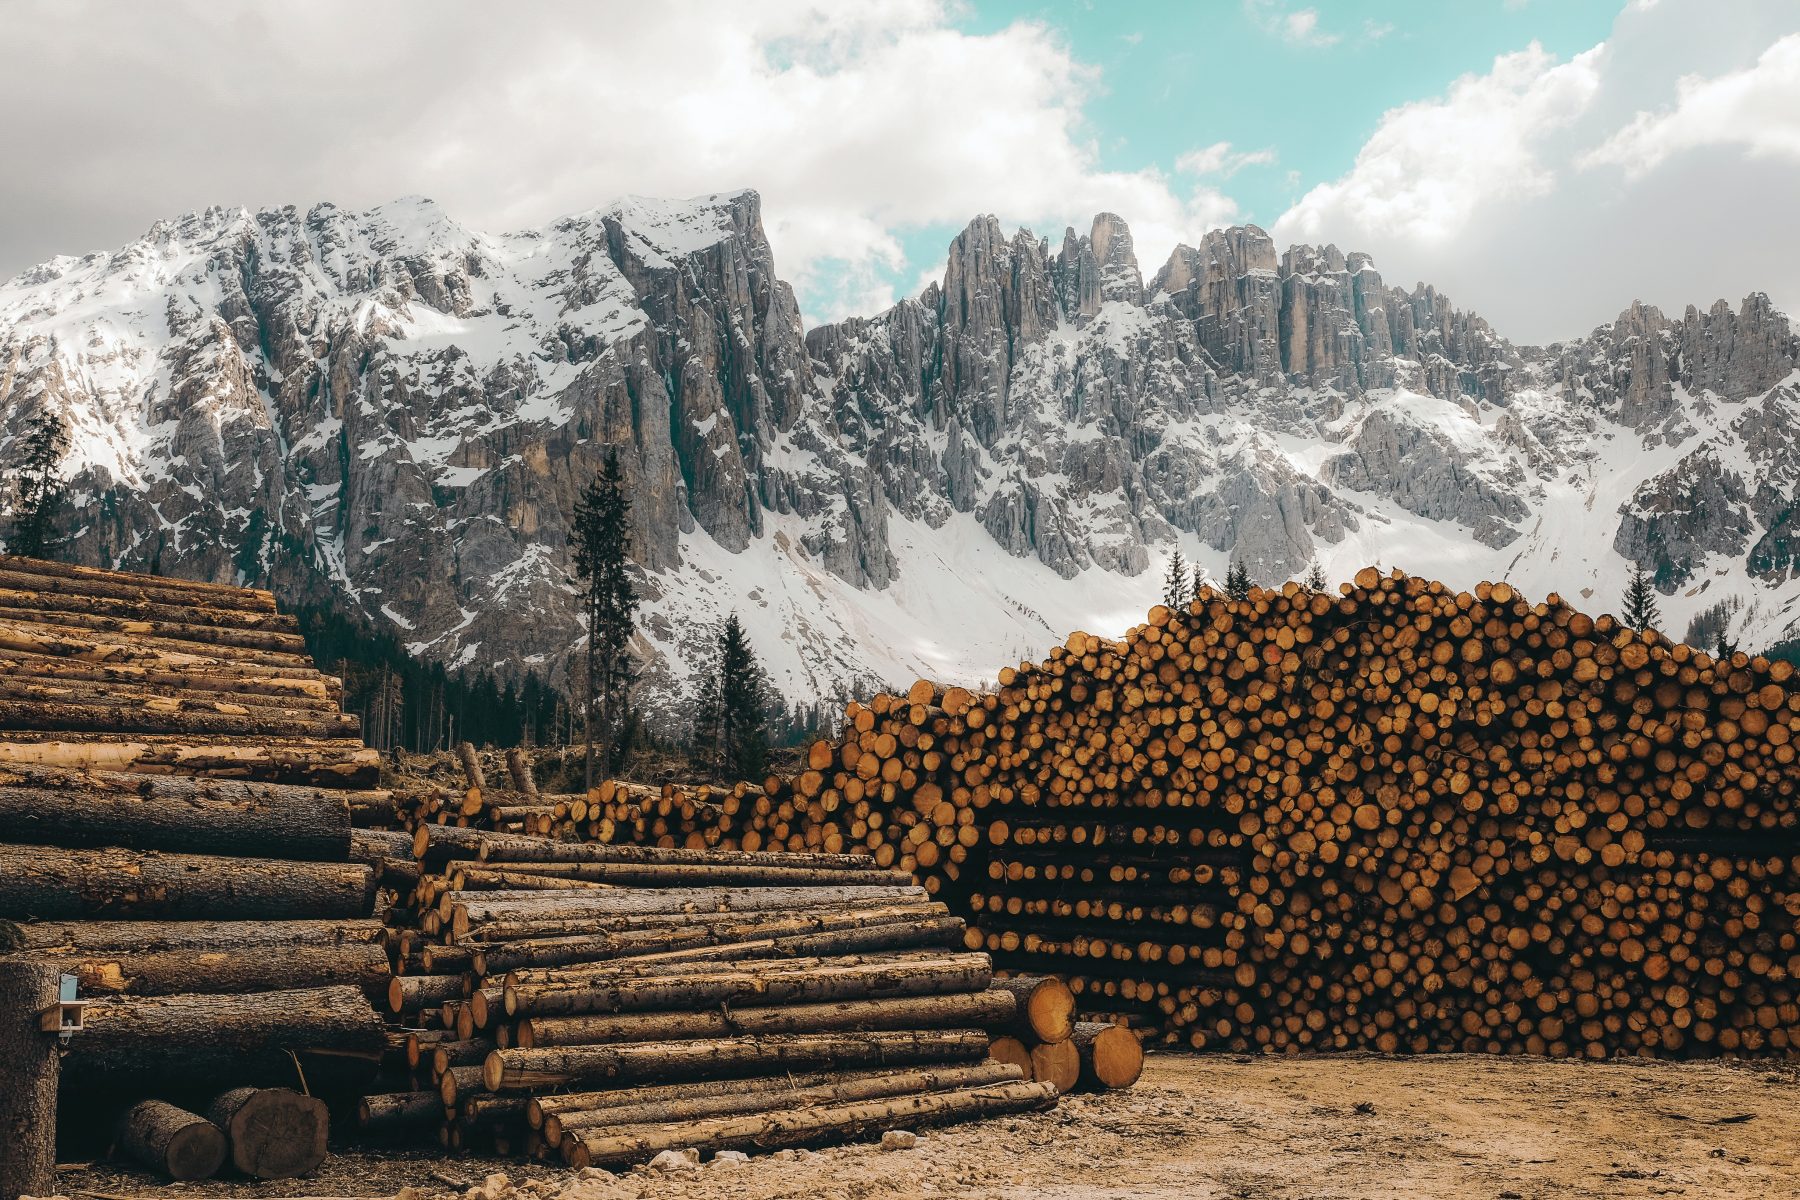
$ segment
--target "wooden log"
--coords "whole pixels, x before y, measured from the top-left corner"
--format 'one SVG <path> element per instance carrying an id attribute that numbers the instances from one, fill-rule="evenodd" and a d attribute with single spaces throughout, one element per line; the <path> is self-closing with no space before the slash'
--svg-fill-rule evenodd
<path id="1" fill-rule="evenodd" d="M 177 953 L 200 954 L 241 951 L 251 947 L 303 946 L 320 948 L 356 944 L 383 944 L 387 930 L 379 919 L 356 919 L 156 922 L 152 921 L 35 921 L 19 926 L 25 949 L 52 959 L 104 953 L 127 954 Z"/>
<path id="2" fill-rule="evenodd" d="M 162 620 L 205 628 L 227 628 L 298 633 L 298 622 L 292 615 L 274 611 L 248 611 L 206 603 L 203 597 L 187 603 L 174 604 L 145 600 L 127 600 L 98 597 L 71 597 L 17 585 L 18 573 L 8 572 L 13 583 L 0 585 L 0 609 L 50 614 L 61 613 L 93 614 L 129 620 Z"/>
<path id="3" fill-rule="evenodd" d="M 808 887 L 845 885 L 907 887 L 913 883 L 910 873 L 897 871 L 718 864 L 554 863 L 510 863 L 506 873 L 550 879 L 605 883 L 623 887 L 672 888 L 771 886 Z M 444 868 L 446 873 L 480 868 L 480 862 L 450 861 Z"/>
<path id="4" fill-rule="evenodd" d="M 66 702 L 0 699 L 0 726 L 14 730 L 73 731 L 250 737 L 294 737 L 320 739 L 354 737 L 360 733 L 360 720 L 351 714 L 310 714 L 298 711 L 262 708 L 252 712 L 245 706 L 216 701 L 190 701 L 175 693 L 163 700 Z"/>
<path id="5" fill-rule="evenodd" d="M 72 1040 L 64 1065 L 65 1085 L 88 1093 L 214 1090 L 236 1086 L 298 1084 L 303 1073 L 311 1091 L 372 1078 L 387 1048 L 382 1023 L 363 993 L 353 986 L 342 986 L 248 994 L 102 998 L 88 1004 L 84 1033 Z"/>
<path id="6" fill-rule="evenodd" d="M 135 849 L 285 859 L 344 860 L 351 845 L 350 815 L 341 792 L 273 784 L 0 764 L 0 841 L 71 847 L 129 846 Z"/>
<path id="7" fill-rule="evenodd" d="M 1077 1051 L 1071 1040 L 1034 1044 L 1029 1051 L 1032 1064 L 1032 1079 L 1042 1082 L 1048 1082 L 1056 1086 L 1058 1092 L 1065 1092 L 1073 1088 L 1080 1075 L 1080 1059 Z"/>
<path id="8" fill-rule="evenodd" d="M 15 555 L 0 555 L 0 583 L 25 590 L 60 595 L 174 603 L 199 603 L 246 612 L 273 613 L 276 609 L 273 594 L 265 590 L 139 573 L 88 567 Z"/>
<path id="9" fill-rule="evenodd" d="M 1079 1056 L 1079 1085 L 1086 1090 L 1121 1090 L 1131 1087 L 1141 1075 L 1145 1056 L 1139 1039 L 1127 1028 L 1111 1024 L 1079 1022 L 1075 1027 L 1071 1041 Z"/>
<path id="10" fill-rule="evenodd" d="M 187 774 L 329 787 L 364 788 L 377 783 L 381 764 L 380 753 L 361 744 L 360 738 L 328 739 L 258 738 L 254 743 L 174 736 L 91 733 L 76 741 L 51 740 L 30 731 L 0 731 L 0 764 L 29 764 L 109 771 L 131 771 L 149 774 Z"/>
<path id="11" fill-rule="evenodd" d="M 472 965 L 479 974 L 503 974 L 520 968 L 549 967 L 601 961 L 660 949 L 669 951 L 736 944 L 803 935 L 882 926 L 903 922 L 941 920 L 948 916 L 947 907 L 936 903 L 812 910 L 795 913 L 727 915 L 709 923 L 659 924 L 614 932 L 569 935 L 488 944 L 476 943 Z"/>
<path id="12" fill-rule="evenodd" d="M 565 1109 L 538 1117 L 547 1144 L 561 1146 L 565 1132 L 587 1137 L 621 1126 L 676 1123 L 721 1116 L 899 1096 L 1022 1081 L 1017 1066 L 989 1062 L 967 1066 L 834 1074 L 810 1085 L 800 1082 L 804 1077 L 782 1077 L 770 1088 L 741 1087 L 726 1091 L 710 1090 L 658 1099 L 631 1099 L 664 1089 L 626 1089 L 597 1109 Z"/>
<path id="13" fill-rule="evenodd" d="M 49 1196 L 55 1192 L 56 1119 L 61 1061 L 55 1036 L 41 1029 L 41 1014 L 59 1003 L 61 974 L 53 968 L 36 962 L 0 962 L 0 1200 L 14 1200 L 23 1195 Z"/>
<path id="14" fill-rule="evenodd" d="M 889 955 L 871 957 L 848 966 L 819 967 L 808 960 L 766 965 L 748 963 L 745 970 L 717 970 L 689 975 L 584 977 L 568 982 L 507 986 L 505 993 L 506 1012 L 513 1016 L 623 1012 L 727 1003 L 752 998 L 774 1005 L 984 990 L 991 979 L 991 964 L 986 955 L 946 955 L 921 960 Z"/>
<path id="15" fill-rule="evenodd" d="M 1076 1002 L 1073 994 L 1062 980 L 1054 976 L 1015 976 L 995 980 L 992 986 L 1009 992 L 1017 1001 L 1013 1027 L 1006 1030 L 1023 1041 L 1047 1043 L 1063 1041 L 1072 1036 Z"/>
<path id="16" fill-rule="evenodd" d="M 120 1121 L 115 1140 L 119 1149 L 154 1172 L 178 1182 L 191 1182 L 210 1178 L 218 1172 L 227 1157 L 227 1137 L 221 1129 L 206 1118 L 159 1100 L 144 1100 L 127 1109 Z"/>
<path id="17" fill-rule="evenodd" d="M 239 1172 L 256 1179 L 285 1179 L 310 1173 L 324 1161 L 327 1151 L 329 1112 L 321 1100 L 284 1087 L 264 1088 L 242 1087 L 220 1094 L 207 1109 L 207 1117 L 225 1132 L 232 1164 Z"/>
<path id="18" fill-rule="evenodd" d="M 445 1119 L 445 1110 L 439 1093 L 434 1090 L 366 1095 L 359 1104 L 358 1129 L 367 1137 L 401 1137 L 418 1134 L 435 1128 Z"/>
<path id="19" fill-rule="evenodd" d="M 483 769 L 474 746 L 467 741 L 458 743 L 456 751 L 469 786 L 484 792 L 488 786 Z"/>
<path id="20" fill-rule="evenodd" d="M 458 938 L 451 929 L 452 940 L 460 944 L 490 945 L 608 933 L 621 934 L 653 930 L 668 932 L 707 929 L 734 929 L 760 922 L 780 923 L 811 918 L 823 921 L 864 915 L 877 924 L 900 910 L 910 915 L 942 917 L 948 910 L 936 902 L 911 899 L 896 901 L 878 898 L 815 907 L 785 910 L 629 914 L 598 917 L 533 914 L 497 919 L 470 928 L 465 936 Z"/>
<path id="21" fill-rule="evenodd" d="M 993 1039 L 989 1045 L 988 1054 L 991 1059 L 1006 1064 L 1019 1070 L 1023 1078 L 1032 1079 L 1035 1064 L 1029 1047 L 1018 1038 L 1008 1035 Z"/>
<path id="22" fill-rule="evenodd" d="M 523 750 L 513 746 L 506 751 L 505 760 L 515 788 L 520 792 L 530 797 L 535 802 L 539 794 L 538 788 L 529 762 Z"/>
<path id="23" fill-rule="evenodd" d="M 119 850 L 79 850 L 39 846 L 14 846 L 7 854 L 11 867 L 0 879 L 0 917 L 60 919 L 128 917 L 159 920 L 196 919 L 228 913 L 234 918 L 309 919 L 367 916 L 373 907 L 376 878 L 373 869 L 363 864 L 295 862 Z"/>
<path id="24" fill-rule="evenodd" d="M 839 1141 L 902 1127 L 921 1127 L 1052 1107 L 1058 1096 L 1052 1084 L 1016 1082 L 891 1098 L 847 1102 L 657 1126 L 626 1127 L 575 1139 L 565 1150 L 565 1160 L 572 1167 L 617 1165 L 647 1158 L 664 1149 L 691 1146 L 710 1151 L 747 1147 L 768 1148 L 805 1145 L 823 1139 Z"/>
<path id="25" fill-rule="evenodd" d="M 925 901 L 927 893 L 919 887 L 752 888 L 675 888 L 650 891 L 625 889 L 614 892 L 585 892 L 579 896 L 506 892 L 447 894 L 454 939 L 461 942 L 473 926 L 497 920 L 552 916 L 569 919 L 658 914 L 748 912 L 828 907 L 848 902 L 865 901 L 888 903 Z"/>
<path id="26" fill-rule="evenodd" d="M 531 1050 L 512 1048 L 493 1051 L 482 1066 L 482 1080 L 489 1091 L 520 1091 L 546 1087 L 589 1085 L 605 1081 L 626 1084 L 655 1079 L 758 1074 L 782 1070 L 860 1067 L 977 1061 L 986 1055 L 987 1037 L 975 1030 L 915 1030 L 903 1031 L 809 1033 Z"/>
<path id="27" fill-rule="evenodd" d="M 987 991 L 784 1006 L 725 1007 L 715 1010 L 619 1013 L 566 1017 L 531 1017 L 519 1022 L 515 1035 L 517 1047 L 526 1049 L 562 1046 L 729 1037 L 741 1034 L 792 1033 L 855 1030 L 989 1027 L 1011 1021 L 1014 1002 L 1011 993 L 991 988 Z"/>
<path id="28" fill-rule="evenodd" d="M 312 702 L 312 706 L 342 702 L 341 684 L 333 677 L 290 669 L 286 673 L 232 660 L 170 653 L 148 658 L 140 656 L 129 662 L 94 661 L 91 657 L 69 657 L 0 647 L 0 669 L 17 679 L 48 681 L 80 681 L 90 684 L 133 688 L 194 688 L 211 694 L 274 697 Z"/>
<path id="29" fill-rule="evenodd" d="M 308 988 L 349 983 L 372 995 L 386 995 L 391 973 L 386 948 L 375 942 L 353 942 L 340 945 L 274 945 L 264 943 L 222 950 L 196 951 L 188 949 L 44 955 L 44 960 L 79 978 L 83 995 L 170 995 L 182 993 L 241 993 Z"/>
<path id="30" fill-rule="evenodd" d="M 879 870 L 868 856 L 846 854 L 727 851 L 632 845 L 607 845 L 559 842 L 545 839 L 476 832 L 454 848 L 472 850 L 481 861 L 518 863 L 529 862 L 561 863 L 724 866 L 834 870 Z M 434 828 L 431 838 L 439 836 Z"/>
<path id="31" fill-rule="evenodd" d="M 448 1000 L 460 1000 L 468 994 L 469 986 L 465 977 L 460 975 L 426 976 L 409 976 L 397 975 L 388 980 L 387 1001 L 389 1011 L 397 1014 L 416 1013 L 423 1009 L 437 1006 Z"/>

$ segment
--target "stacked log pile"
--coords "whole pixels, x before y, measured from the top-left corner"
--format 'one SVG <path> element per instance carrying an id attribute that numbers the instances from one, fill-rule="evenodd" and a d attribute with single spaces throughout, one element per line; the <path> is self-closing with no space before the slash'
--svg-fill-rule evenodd
<path id="1" fill-rule="evenodd" d="M 1736 654 L 1724 660 L 1574 609 L 1554 596 L 1534 605 L 1503 583 L 1459 593 L 1436 582 L 1367 570 L 1333 595 L 1289 585 L 1235 600 L 1210 591 L 1182 612 L 1160 608 L 1117 643 L 1078 633 L 1043 662 L 1005 670 L 989 694 L 926 684 L 850 706 L 842 738 L 813 746 L 805 772 L 767 781 L 725 822 L 657 796 L 613 832 L 659 844 L 857 852 L 909 873 L 971 923 L 965 941 L 1011 970 L 1063 973 L 1085 1011 L 1153 1027 L 1177 1044 L 1245 1050 L 1456 1050 L 1584 1056 L 1792 1053 L 1800 1036 L 1800 771 L 1794 763 L 1800 704 L 1789 663 Z"/>
<path id="2" fill-rule="evenodd" d="M 868 857 L 740 853 L 581 844 L 425 823 L 414 834 L 422 876 L 412 899 L 424 941 L 407 947 L 387 997 L 394 1019 L 410 1030 L 408 1053 L 418 1072 L 413 1089 L 368 1097 L 362 1121 L 369 1134 L 436 1134 L 445 1145 L 526 1152 L 576 1165 L 621 1165 L 672 1148 L 722 1149 L 815 1143 L 888 1129 L 1049 1106 L 1059 1090 L 988 1058 L 989 1028 L 1013 1022 L 1015 997 L 994 987 L 989 957 L 959 948 L 965 926 L 902 873 L 879 869 Z"/>
<path id="3" fill-rule="evenodd" d="M 356 719 L 340 711 L 341 684 L 312 665 L 292 618 L 279 613 L 267 592 L 0 557 L 0 840 L 8 865 L 0 874 L 0 918 L 19 923 L 24 945 L 14 956 L 74 974 L 90 1004 L 61 1068 L 64 1139 L 89 1131 L 174 1174 L 189 1176 L 248 1151 L 242 1138 L 221 1147 L 203 1113 L 229 1089 L 289 1088 L 326 1096 L 359 1094 L 375 1077 L 391 1042 L 370 996 L 386 997 L 393 935 L 374 915 L 380 886 L 410 886 L 410 844 L 352 826 L 393 812 L 389 797 L 373 789 L 380 759 L 360 744 Z M 306 1161 L 316 1147 L 273 1146 L 253 1151 L 260 1163 Z"/>

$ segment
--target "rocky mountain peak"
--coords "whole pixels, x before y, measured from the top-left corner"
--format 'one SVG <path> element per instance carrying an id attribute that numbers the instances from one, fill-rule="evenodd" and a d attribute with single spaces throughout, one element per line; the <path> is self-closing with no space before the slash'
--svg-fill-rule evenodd
<path id="1" fill-rule="evenodd" d="M 212 209 L 166 222 L 118 252 L 55 260 L 0 286 L 0 454 L 41 405 L 59 408 L 74 430 L 75 554 L 85 561 L 276 586 L 291 600 L 332 601 L 453 667 L 476 663 L 560 678 L 580 633 L 566 549 L 575 496 L 615 449 L 629 478 L 654 692 L 678 695 L 688 647 L 723 612 L 737 610 L 784 691 L 815 698 L 848 680 L 971 675 L 1081 628 L 1111 629 L 1154 596 L 1163 560 L 1175 546 L 1216 576 L 1235 558 L 1268 583 L 1320 566 L 1333 578 L 1376 560 L 1467 582 L 1500 575 L 1607 606 L 1634 563 L 1655 571 L 1677 624 L 1730 591 L 1740 631 L 1771 641 L 1799 614 L 1800 341 L 1764 295 L 1669 316 L 1639 304 L 1587 337 L 1542 351 L 1515 346 L 1431 287 L 1389 288 L 1367 254 L 1326 245 L 1278 248 L 1254 225 L 1218 230 L 1174 251 L 1146 287 L 1126 224 L 1110 213 L 1053 243 L 979 216 L 950 242 L 942 282 L 880 314 L 806 330 L 765 235 L 754 191 L 676 201 L 632 197 L 528 231 L 485 234 L 416 196 L 370 209 Z"/>

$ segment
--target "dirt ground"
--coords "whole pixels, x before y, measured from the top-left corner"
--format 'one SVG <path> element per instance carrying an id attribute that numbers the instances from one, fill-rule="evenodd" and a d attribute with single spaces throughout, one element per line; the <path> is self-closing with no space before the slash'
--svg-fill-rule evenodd
<path id="1" fill-rule="evenodd" d="M 423 1197 L 447 1194 L 451 1182 L 476 1189 L 469 1200 L 878 1200 L 956 1196 L 1017 1200 L 1158 1197 L 1179 1200 L 1517 1200 L 1683 1196 L 1707 1200 L 1800 1198 L 1800 1064 L 1614 1062 L 1601 1064 L 1472 1056 L 1279 1058 L 1156 1055 L 1137 1088 L 1119 1095 L 1067 1097 L 1056 1111 L 925 1133 L 914 1149 L 886 1151 L 868 1143 L 813 1152 L 789 1151 L 673 1172 L 570 1172 L 506 1161 L 344 1153 L 312 1179 L 261 1185 L 202 1184 L 162 1188 L 156 1196 L 386 1196 L 411 1186 Z M 149 1178 L 98 1166 L 61 1172 L 63 1193 L 112 1200 L 153 1190 Z"/>

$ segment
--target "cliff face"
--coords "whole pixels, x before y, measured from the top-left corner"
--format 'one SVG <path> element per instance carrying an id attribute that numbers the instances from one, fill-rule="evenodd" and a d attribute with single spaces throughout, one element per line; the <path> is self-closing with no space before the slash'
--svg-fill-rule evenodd
<path id="1" fill-rule="evenodd" d="M 1659 574 L 1674 624 L 1728 590 L 1747 595 L 1740 633 L 1770 641 L 1792 620 L 1800 342 L 1763 296 L 1674 319 L 1639 305 L 1577 343 L 1519 349 L 1429 288 L 1388 288 L 1366 255 L 1326 247 L 1277 248 L 1254 226 L 1219 231 L 1175 252 L 1146 285 L 1125 222 L 1107 213 L 1057 244 L 980 217 L 951 243 L 943 284 L 876 317 L 806 330 L 762 232 L 757 195 L 747 192 L 672 202 L 633 199 L 523 234 L 481 235 L 417 198 L 365 212 L 210 210 L 159 225 L 119 252 L 48 262 L 0 287 L 0 454 L 40 406 L 61 410 L 74 430 L 75 558 L 202 578 L 270 583 L 293 599 L 335 599 L 445 662 L 559 674 L 578 635 L 565 539 L 576 495 L 614 447 L 629 478 L 655 688 L 678 692 L 685 645 L 726 610 L 738 610 L 790 696 L 821 696 L 853 679 L 981 672 L 1074 626 L 1120 623 L 1155 595 L 1162 561 L 1175 546 L 1217 573 L 1238 557 L 1263 581 L 1380 561 L 1450 578 L 1502 575 L 1608 602 L 1633 562 Z"/>

